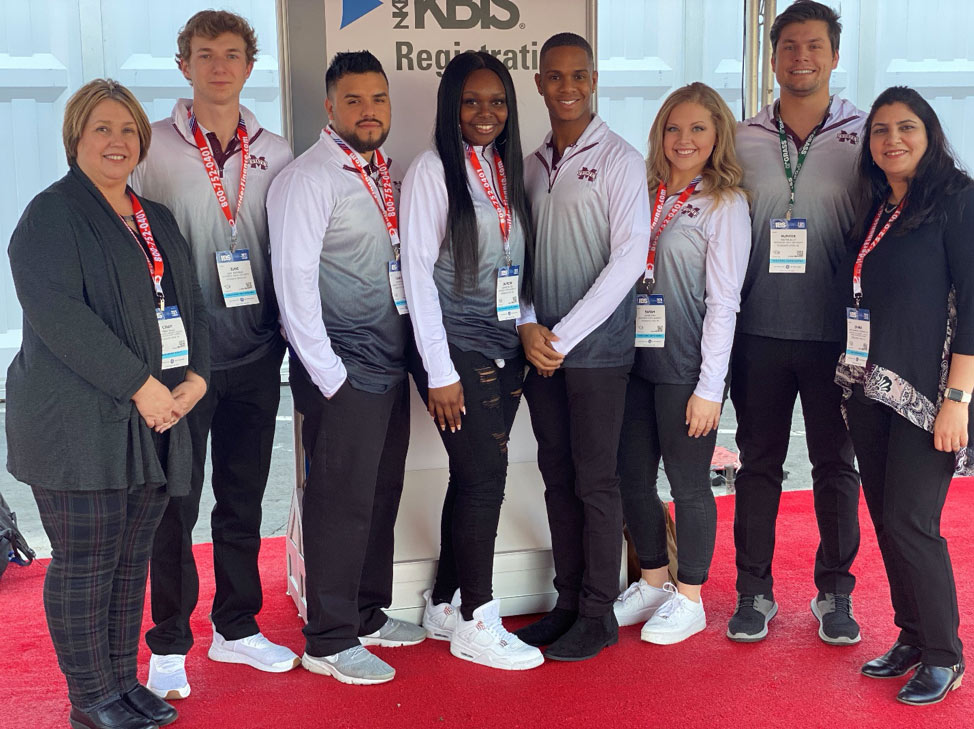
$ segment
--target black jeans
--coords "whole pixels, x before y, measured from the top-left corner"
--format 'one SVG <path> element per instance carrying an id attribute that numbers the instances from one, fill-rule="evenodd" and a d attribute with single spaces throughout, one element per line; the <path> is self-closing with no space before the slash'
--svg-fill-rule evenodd
<path id="1" fill-rule="evenodd" d="M 410 428 L 408 390 L 405 380 L 381 395 L 357 390 L 347 381 L 331 399 L 325 399 L 295 356 L 290 359 L 290 381 L 296 409 L 303 415 L 302 440 L 309 464 L 303 499 L 303 528 L 308 622 L 304 629 L 307 654 L 317 657 L 329 656 L 360 644 L 358 638 L 378 630 L 388 620 L 382 609 L 392 604 L 394 527 L 401 497 Z"/>
<path id="2" fill-rule="evenodd" d="M 940 534 L 940 521 L 954 466 L 954 455 L 935 450 L 932 434 L 916 426 L 886 406 L 867 399 L 858 388 L 847 404 L 848 420 L 862 475 L 862 485 L 888 578 L 895 623 L 900 629 L 899 642 L 922 648 L 922 662 L 939 666 L 953 666 L 962 658 L 962 644 L 958 635 L 959 618 L 954 578 L 946 541 Z"/>
<path id="3" fill-rule="evenodd" d="M 683 584 L 700 585 L 706 582 L 714 550 L 717 518 L 715 501 L 710 480 L 710 467 L 716 441 L 716 428 L 705 436 L 694 438 L 687 435 L 686 414 L 687 403 L 696 388 L 692 385 L 654 384 L 632 373 L 627 390 L 626 408 L 619 451 L 620 487 L 626 524 L 633 539 L 642 569 L 656 569 L 669 565 L 664 509 L 656 490 L 659 463 L 662 459 L 676 508 L 677 542 L 679 559 L 678 578 Z"/>
<path id="4" fill-rule="evenodd" d="M 782 488 L 783 466 L 789 443 L 792 413 L 797 395 L 801 397 L 812 478 L 813 497 L 820 538 L 815 560 L 814 581 L 820 593 L 851 593 L 856 581 L 850 570 L 860 544 L 858 516 L 859 480 L 854 464 L 854 450 L 840 411 L 841 390 L 834 382 L 836 360 L 842 348 L 839 343 L 785 340 L 740 334 L 736 337 L 731 362 L 731 396 L 738 420 L 737 437 L 742 466 L 736 480 L 736 494 L 734 532 L 739 593 L 772 595 L 773 582 L 771 568 L 775 542 L 775 527 Z"/>
<path id="5" fill-rule="evenodd" d="M 152 618 L 155 625 L 146 634 L 146 643 L 154 654 L 186 654 L 194 643 L 189 621 L 200 595 L 198 573 L 192 550 L 192 532 L 197 521 L 202 490 L 208 437 L 211 441 L 212 487 L 216 502 L 211 515 L 215 588 L 211 619 L 217 631 L 228 640 L 244 638 L 260 631 L 255 618 L 262 606 L 262 590 L 258 568 L 263 497 L 270 466 L 280 393 L 280 369 L 284 351 L 276 350 L 256 361 L 236 368 L 213 371 L 207 392 L 187 416 L 193 445 L 193 464 L 190 494 L 171 499 L 154 538 L 150 572 Z"/>
<path id="6" fill-rule="evenodd" d="M 439 433 L 448 453 L 450 475 L 441 518 L 441 542 L 437 573 L 432 596 L 434 603 L 449 602 L 459 586 L 462 599 L 461 612 L 465 620 L 470 620 L 475 609 L 492 600 L 492 579 L 495 541 L 507 475 L 509 434 L 521 399 L 525 362 L 522 356 L 507 359 L 503 368 L 480 353 L 462 351 L 451 345 L 450 355 L 463 389 L 466 414 L 462 418 L 462 428 L 454 433 L 447 429 Z M 427 376 L 421 365 L 412 372 L 417 389 L 424 402 L 428 401 Z"/>
<path id="7" fill-rule="evenodd" d="M 132 490 L 57 491 L 35 486 L 33 492 L 44 528 L 53 549 L 44 584 L 44 607 L 59 666 L 66 678 L 70 703 L 83 711 L 109 700 L 116 699 L 137 685 L 137 657 L 144 607 L 146 578 L 153 533 L 169 500 L 163 488 L 138 487 Z"/>
<path id="8" fill-rule="evenodd" d="M 618 593 L 622 551 L 622 512 L 617 465 L 618 446 L 625 405 L 625 394 L 630 366 L 609 368 L 561 368 L 548 378 L 541 377 L 532 366 L 523 385 L 531 414 L 532 427 L 538 443 L 538 465 L 545 484 L 545 498 L 551 534 L 558 607 L 578 612 L 585 617 L 600 617 L 610 612 Z"/>

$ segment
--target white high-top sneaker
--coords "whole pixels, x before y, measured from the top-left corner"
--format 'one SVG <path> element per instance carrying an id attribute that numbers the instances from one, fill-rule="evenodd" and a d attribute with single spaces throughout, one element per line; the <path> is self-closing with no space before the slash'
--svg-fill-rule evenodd
<path id="1" fill-rule="evenodd" d="M 431 599 L 432 590 L 425 591 L 423 595 L 425 602 L 424 614 L 422 620 L 422 625 L 426 630 L 430 637 L 437 640 L 450 641 L 454 632 L 461 602 L 460 590 L 457 588 L 450 603 L 433 604 Z"/>
<path id="2" fill-rule="evenodd" d="M 451 642 L 450 650 L 454 656 L 478 664 L 504 670 L 527 670 L 541 665 L 544 659 L 541 651 L 537 648 L 526 644 L 505 629 L 499 615 L 499 601 L 493 600 L 474 610 L 471 621 L 465 621 L 458 610 L 456 616 L 456 627 Z"/>

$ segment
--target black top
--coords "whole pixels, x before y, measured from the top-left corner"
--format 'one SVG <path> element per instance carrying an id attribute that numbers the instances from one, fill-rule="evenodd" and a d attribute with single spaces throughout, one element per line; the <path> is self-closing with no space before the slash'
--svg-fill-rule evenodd
<path id="1" fill-rule="evenodd" d="M 863 308 L 869 309 L 871 320 L 868 364 L 884 368 L 902 377 L 935 405 L 938 401 L 941 369 L 948 317 L 948 295 L 952 286 L 956 289 L 957 326 L 952 343 L 951 353 L 974 355 L 974 187 L 944 198 L 945 220 L 926 223 L 904 234 L 897 221 L 865 259 L 862 272 Z M 852 272 L 862 241 L 851 241 L 837 284 L 843 307 L 853 306 Z M 890 216 L 884 213 L 877 227 L 878 232 Z M 868 212 L 870 223 L 876 212 L 875 207 Z"/>
<path id="2" fill-rule="evenodd" d="M 17 479 L 35 486 L 63 490 L 93 490 L 165 485 L 170 496 L 188 493 L 192 449 L 186 419 L 181 419 L 169 432 L 169 447 L 163 464 L 153 436 L 130 398 L 151 375 L 166 382 L 183 380 L 187 368 L 174 368 L 162 374 L 162 352 L 155 302 L 145 259 L 130 231 L 90 180 L 75 166 L 66 176 L 37 195 L 26 208 L 12 236 L 8 251 L 16 290 L 24 312 L 22 347 L 8 369 L 6 430 L 8 442 L 7 468 Z M 140 198 L 166 265 L 164 283 L 179 306 L 189 342 L 189 368 L 209 381 L 208 322 L 189 249 L 167 207 Z"/>

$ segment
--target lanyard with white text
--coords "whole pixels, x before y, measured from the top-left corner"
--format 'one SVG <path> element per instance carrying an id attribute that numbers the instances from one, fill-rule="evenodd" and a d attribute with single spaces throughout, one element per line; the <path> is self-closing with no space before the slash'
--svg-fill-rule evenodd
<path id="1" fill-rule="evenodd" d="M 347 155 L 360 175 L 364 184 L 375 202 L 384 221 L 391 241 L 396 260 L 400 260 L 400 244 L 397 219 L 393 189 L 387 163 L 378 149 L 375 150 L 375 163 L 379 171 L 382 185 L 382 199 L 380 199 L 373 183 L 351 148 L 329 128 L 325 126 L 324 130 Z"/>
<path id="2" fill-rule="evenodd" d="M 647 259 L 644 280 L 654 282 L 655 260 L 657 244 L 664 229 L 679 212 L 687 200 L 691 196 L 703 177 L 697 177 L 684 189 L 675 203 L 666 215 L 658 229 L 655 228 L 660 221 L 663 206 L 667 198 L 667 189 L 664 182 L 660 182 L 657 191 L 652 214 L 651 227 L 655 232 L 652 233 Z"/>
<path id="3" fill-rule="evenodd" d="M 126 227 L 139 244 L 139 248 L 145 257 L 150 276 L 152 280 L 159 309 L 165 310 L 165 300 L 162 285 L 162 281 L 164 273 L 164 261 L 157 247 L 145 212 L 141 204 L 135 195 L 130 192 L 130 197 L 137 226 L 147 249 L 148 254 L 139 241 L 138 236 L 126 224 Z"/>
<path id="4" fill-rule="evenodd" d="M 497 213 L 503 244 L 506 264 L 509 268 L 512 264 L 509 241 L 511 226 L 511 216 L 507 198 L 507 188 L 506 177 L 503 163 L 495 148 L 494 153 L 494 164 L 497 178 L 500 182 L 499 197 L 495 194 L 485 173 L 473 146 L 469 146 L 468 150 L 470 161 L 487 196 Z"/>
<path id="5" fill-rule="evenodd" d="M 785 218 L 790 221 L 795 203 L 795 191 L 798 177 L 814 139 L 824 125 L 828 112 L 826 112 L 826 116 L 810 133 L 798 153 L 797 159 L 793 171 L 791 163 L 791 157 L 788 145 L 788 139 L 784 123 L 779 113 L 777 117 L 781 153 L 784 169 L 790 192 L 788 209 Z"/>
<path id="6" fill-rule="evenodd" d="M 230 205 L 223 186 L 219 169 L 212 152 L 195 118 L 190 111 L 190 125 L 193 131 L 195 142 L 201 156 L 204 166 L 220 207 L 229 224 L 231 233 L 230 247 L 231 251 L 235 249 L 238 237 L 237 218 L 240 213 L 245 192 L 247 173 L 249 162 L 249 138 L 243 118 L 239 118 L 236 134 L 239 140 L 241 151 L 241 167 L 236 212 L 231 212 Z"/>
<path id="7" fill-rule="evenodd" d="M 861 282 L 862 269 L 865 257 L 875 248 L 899 216 L 905 202 L 905 197 L 900 202 L 891 216 L 877 235 L 876 230 L 883 211 L 883 205 L 881 204 L 876 214 L 855 262 L 853 274 L 853 291 L 856 308 L 859 308 L 863 296 Z"/>

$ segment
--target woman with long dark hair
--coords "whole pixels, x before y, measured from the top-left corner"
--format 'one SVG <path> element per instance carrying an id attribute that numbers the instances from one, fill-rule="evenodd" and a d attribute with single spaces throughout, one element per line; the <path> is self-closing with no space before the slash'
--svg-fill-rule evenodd
<path id="1" fill-rule="evenodd" d="M 969 238 L 974 222 L 974 183 L 956 162 L 934 110 L 915 90 L 893 86 L 876 98 L 866 122 L 858 172 L 863 198 L 840 283 L 846 308 L 847 342 L 835 379 L 844 388 L 844 409 L 860 468 L 863 488 L 887 573 L 898 636 L 888 653 L 863 665 L 862 674 L 875 678 L 898 678 L 919 667 L 896 696 L 901 702 L 917 705 L 936 703 L 960 685 L 964 670 L 955 585 L 946 540 L 940 535 L 940 518 L 954 469 L 966 474 L 972 471 L 969 410 L 974 381 L 974 249 Z"/>
<path id="2" fill-rule="evenodd" d="M 433 148 L 417 157 L 404 178 L 401 203 L 403 276 L 417 345 L 424 366 L 412 368 L 417 387 L 439 429 L 449 457 L 450 477 L 441 519 L 441 551 L 434 589 L 427 593 L 423 623 L 433 638 L 450 641 L 452 655 L 480 664 L 508 670 L 532 669 L 543 662 L 540 650 L 523 643 L 503 627 L 492 591 L 494 545 L 507 474 L 507 443 L 521 396 L 525 362 L 515 325 L 522 305 L 529 296 L 532 229 L 522 179 L 522 160 L 514 85 L 505 66 L 488 53 L 468 51 L 455 57 L 445 69 L 439 86 Z"/>

